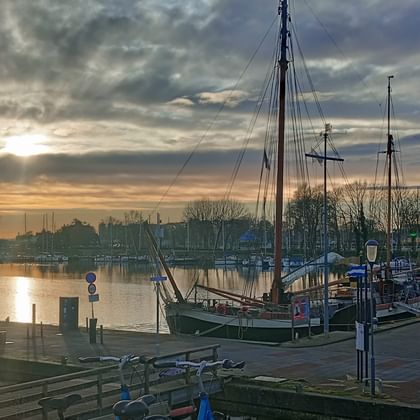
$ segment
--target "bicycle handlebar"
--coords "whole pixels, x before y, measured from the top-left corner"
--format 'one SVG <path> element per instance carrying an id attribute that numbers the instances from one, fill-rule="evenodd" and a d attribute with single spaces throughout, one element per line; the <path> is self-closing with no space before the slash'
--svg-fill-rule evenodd
<path id="1" fill-rule="evenodd" d="M 139 356 L 128 354 L 130 355 L 125 355 L 120 357 L 112 356 L 96 356 L 80 357 L 78 358 L 79 362 L 83 363 L 100 362 L 104 362 L 111 361 L 123 364 L 124 365 L 128 363 L 146 363 L 146 357 L 144 356 Z"/>
<path id="2" fill-rule="evenodd" d="M 186 368 L 191 367 L 201 369 L 199 370 L 208 369 L 214 367 L 220 367 L 226 369 L 242 369 L 245 365 L 244 361 L 239 362 L 235 362 L 228 359 L 223 359 L 225 360 L 211 362 L 204 360 L 200 362 L 182 361 L 164 361 L 166 360 L 154 362 L 154 367 L 159 368 L 172 368 L 170 367 Z"/>

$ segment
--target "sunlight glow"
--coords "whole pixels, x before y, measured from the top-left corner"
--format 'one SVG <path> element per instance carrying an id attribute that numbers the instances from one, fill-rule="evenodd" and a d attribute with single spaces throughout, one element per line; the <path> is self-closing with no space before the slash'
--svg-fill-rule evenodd
<path id="1" fill-rule="evenodd" d="M 16 284 L 15 301 L 16 321 L 19 322 L 31 322 L 31 308 L 29 296 L 30 283 L 30 279 L 26 277 L 16 277 Z"/>
<path id="2" fill-rule="evenodd" d="M 46 137 L 42 135 L 32 134 L 26 134 L 22 135 L 12 136 L 5 139 L 5 144 L 3 150 L 4 152 L 24 157 L 45 153 L 49 151 L 49 147 L 44 144 Z"/>

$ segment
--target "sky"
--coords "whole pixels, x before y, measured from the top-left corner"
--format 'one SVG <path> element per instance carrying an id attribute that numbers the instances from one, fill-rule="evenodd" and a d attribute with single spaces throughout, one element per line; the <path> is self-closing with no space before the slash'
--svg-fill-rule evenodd
<path id="1" fill-rule="evenodd" d="M 157 210 L 165 221 L 178 221 L 187 202 L 203 198 L 217 199 L 223 196 L 246 134 L 271 57 L 276 22 L 262 45 L 258 47 L 277 16 L 277 0 L 168 0 L 161 2 L 150 0 L 3 0 L 0 20 L 0 237 L 11 237 L 24 231 L 24 213 L 27 221 L 26 229 L 36 231 L 42 227 L 43 213 L 54 214 L 57 227 L 76 218 L 94 224 L 108 216 L 122 217 L 125 211 L 136 210 L 153 219 Z M 405 0 L 397 5 L 392 0 L 356 0 L 349 2 L 333 0 L 292 0 L 290 4 L 291 20 L 326 119 L 333 127 L 334 144 L 344 161 L 344 168 L 349 180 L 373 180 L 378 150 L 385 147 L 385 114 L 387 75 L 394 75 L 392 86 L 395 121 L 392 126 L 407 185 L 418 185 L 420 146 L 420 59 L 418 22 L 420 3 L 416 0 Z M 256 200 L 263 131 L 258 125 L 251 138 L 249 149 L 231 197 L 250 205 Z M 256 54 L 245 75 L 240 76 L 256 50 Z M 316 130 L 324 128 L 316 119 Z M 223 103 L 224 112 L 217 114 Z"/>

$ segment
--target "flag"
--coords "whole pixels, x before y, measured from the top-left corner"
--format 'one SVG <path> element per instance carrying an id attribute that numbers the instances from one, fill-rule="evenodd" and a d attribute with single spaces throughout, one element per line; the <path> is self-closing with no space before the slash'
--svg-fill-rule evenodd
<path id="1" fill-rule="evenodd" d="M 265 148 L 264 150 L 263 161 L 266 169 L 270 170 L 270 164 Z"/>
<path id="2" fill-rule="evenodd" d="M 365 276 L 366 270 L 366 265 L 354 265 L 356 266 L 352 266 L 350 270 L 346 273 L 348 276 L 349 277 L 356 278 L 360 278 Z"/>

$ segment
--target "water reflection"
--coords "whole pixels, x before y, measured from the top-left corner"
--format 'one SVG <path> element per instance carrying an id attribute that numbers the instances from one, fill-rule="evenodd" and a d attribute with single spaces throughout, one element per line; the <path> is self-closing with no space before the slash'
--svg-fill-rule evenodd
<path id="1" fill-rule="evenodd" d="M 31 318 L 32 308 L 30 300 L 30 279 L 26 277 L 16 277 L 16 287 L 14 303 L 15 311 L 15 317 L 17 322 L 30 322 Z"/>
<path id="2" fill-rule="evenodd" d="M 100 300 L 94 304 L 95 315 L 98 319 L 98 323 L 110 328 L 154 331 L 156 314 L 154 289 L 149 277 L 156 274 L 153 267 L 145 265 L 95 265 L 89 261 L 80 263 L 47 265 L 27 264 L 0 264 L 0 293 L 3 299 L 0 309 L 0 320 L 9 316 L 12 321 L 31 322 L 32 303 L 37 304 L 37 322 L 59 324 L 59 297 L 79 297 L 79 325 L 85 325 L 85 318 L 91 316 L 91 305 L 88 301 L 87 284 L 84 277 L 88 271 L 95 271 L 97 278 L 96 285 Z M 241 267 L 232 269 L 197 267 L 173 267 L 173 275 L 182 293 L 187 294 L 195 283 L 256 297 L 260 297 L 271 289 L 272 272 L 266 272 L 252 268 Z M 317 276 L 312 276 L 293 285 L 295 290 L 312 286 L 319 281 Z M 207 297 L 208 292 L 201 290 L 197 296 Z M 168 330 L 162 318 L 162 331 Z M 331 280 L 337 279 L 337 274 L 331 274 Z"/>

